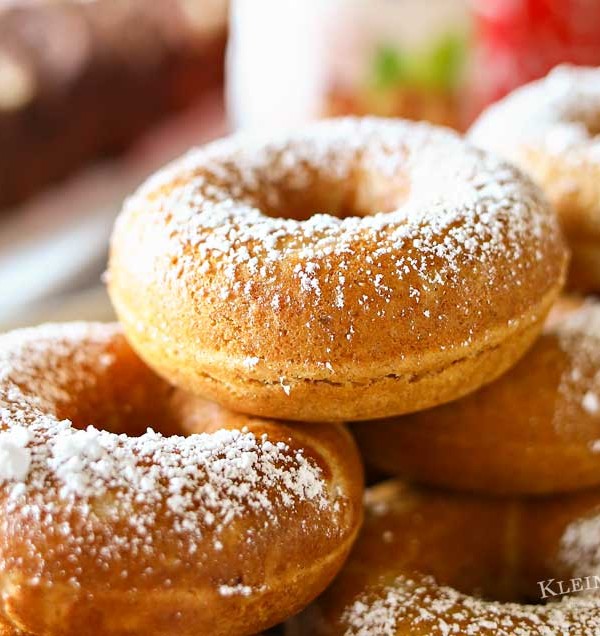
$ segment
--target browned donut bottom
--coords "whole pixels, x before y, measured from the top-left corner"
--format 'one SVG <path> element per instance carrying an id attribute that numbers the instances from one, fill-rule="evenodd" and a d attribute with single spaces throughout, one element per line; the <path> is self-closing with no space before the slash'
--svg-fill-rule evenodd
<path id="1" fill-rule="evenodd" d="M 362 471 L 357 453 L 349 434 L 339 425 L 288 424 L 235 414 L 172 388 L 147 368 L 130 349 L 117 326 L 80 323 L 17 331 L 0 337 L 0 623 L 7 635 L 58 636 L 147 636 L 250 635 L 274 625 L 300 609 L 328 584 L 349 551 L 361 521 Z M 151 424 L 164 434 L 146 430 Z"/>

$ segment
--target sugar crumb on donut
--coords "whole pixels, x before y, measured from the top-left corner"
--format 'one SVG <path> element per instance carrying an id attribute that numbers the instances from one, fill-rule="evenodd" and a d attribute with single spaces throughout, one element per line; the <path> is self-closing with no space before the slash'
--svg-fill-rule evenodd
<path id="1" fill-rule="evenodd" d="M 600 409 L 600 401 L 597 394 L 591 391 L 587 391 L 584 395 L 582 399 L 582 405 L 585 411 L 591 414 L 597 413 Z"/>
<path id="2" fill-rule="evenodd" d="M 15 426 L 9 430 L 0 432 L 0 481 L 11 481 L 22 482 L 26 479 L 31 463 L 31 453 L 27 446 L 31 440 L 31 435 L 27 428 L 20 426 Z M 3 414 L 0 411 L 0 419 Z"/>
<path id="3" fill-rule="evenodd" d="M 245 585 L 238 584 L 236 585 L 223 585 L 219 586 L 219 594 L 224 597 L 236 596 L 237 595 L 246 597 L 251 595 L 253 591 L 252 587 Z"/>

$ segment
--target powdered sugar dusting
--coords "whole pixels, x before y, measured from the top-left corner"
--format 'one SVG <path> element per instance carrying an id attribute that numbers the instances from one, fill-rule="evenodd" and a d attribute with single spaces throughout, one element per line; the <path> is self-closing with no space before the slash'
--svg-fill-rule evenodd
<path id="1" fill-rule="evenodd" d="M 583 397 L 582 401 L 582 405 L 585 411 L 591 414 L 596 414 L 600 409 L 600 401 L 596 393 L 591 391 L 587 391 Z"/>
<path id="2" fill-rule="evenodd" d="M 499 152 L 504 156 L 519 161 L 519 148 L 525 146 L 541 149 L 552 155 L 560 156 L 575 162 L 582 160 L 600 162 L 600 126 L 600 69 L 562 65 L 556 68 L 546 77 L 520 88 L 487 110 L 473 126 L 469 134 L 471 140 L 482 147 Z"/>
<path id="3" fill-rule="evenodd" d="M 431 636 L 448 636 L 456 634 L 498 636 L 596 636 L 600 631 L 600 601 L 582 598 L 570 598 L 543 606 L 490 602 L 462 594 L 449 587 L 438 586 L 430 576 L 417 579 L 399 577 L 391 585 L 367 591 L 346 610 L 342 619 L 346 627 L 345 636 L 395 636 L 399 631 L 409 633 L 411 627 Z"/>
<path id="4" fill-rule="evenodd" d="M 94 552 L 103 566 L 120 562 L 125 553 L 157 558 L 153 546 L 158 537 L 155 527 L 158 516 L 162 519 L 161 531 L 176 539 L 190 556 L 210 544 L 217 550 L 220 536 L 235 519 L 255 513 L 264 519 L 264 524 L 278 524 L 282 514 L 304 502 L 325 513 L 334 506 L 319 467 L 300 450 L 291 448 L 285 441 L 268 439 L 267 435 L 256 436 L 248 430 L 221 430 L 214 433 L 165 437 L 150 429 L 138 438 L 89 427 L 79 431 L 67 420 L 61 420 L 48 408 L 53 399 L 61 399 L 70 379 L 62 376 L 57 362 L 65 359 L 93 376 L 94 365 L 111 365 L 110 355 L 104 350 L 106 343 L 121 333 L 116 327 L 80 323 L 19 331 L 0 337 L 0 502 L 5 494 L 4 510 L 0 517 L 0 536 L 10 535 L 17 520 L 25 533 L 29 522 L 53 535 L 59 528 L 63 543 L 72 553 L 74 569 L 79 555 Z M 35 560 L 42 580 L 52 562 L 31 543 L 29 557 Z M 45 373 L 42 393 L 31 393 L 32 373 Z M 8 556 L 0 559 L 1 570 L 19 565 Z M 73 517 L 81 519 L 74 527 Z"/>
<path id="5" fill-rule="evenodd" d="M 327 358 L 326 344 L 342 333 L 348 341 L 356 337 L 360 315 L 381 321 L 414 313 L 417 321 L 429 320 L 433 333 L 447 320 L 436 303 L 444 284 L 459 287 L 476 270 L 488 289 L 503 287 L 517 293 L 524 280 L 547 266 L 546 252 L 559 244 L 556 222 L 536 188 L 512 167 L 467 145 L 458 135 L 422 124 L 366 118 L 320 122 L 297 134 L 270 142 L 237 137 L 196 150 L 152 177 L 126 204 L 114 236 L 138 214 L 147 248 L 128 264 L 140 278 L 161 276 L 166 289 L 179 286 L 188 294 L 190 280 L 195 280 L 194 299 L 210 305 L 235 298 L 237 308 L 256 306 L 277 316 L 282 307 L 301 306 L 309 314 L 299 328 L 305 328 L 312 342 L 324 343 L 318 359 L 336 366 L 333 356 Z M 313 189 L 326 194 L 299 218 L 293 202 Z M 482 311 L 474 299 L 465 293 L 459 311 L 465 315 Z M 345 199 L 352 199 L 351 217 L 339 213 Z"/>
<path id="6" fill-rule="evenodd" d="M 16 426 L 10 430 L 0 432 L 0 481 L 5 480 L 9 480 L 20 482 L 25 480 L 29 471 L 31 460 L 31 454 L 27 446 L 30 440 L 30 436 L 29 431 L 25 428 L 20 426 Z"/>
<path id="7" fill-rule="evenodd" d="M 575 576 L 586 576 L 600 572 L 600 509 L 594 513 L 582 519 L 578 519 L 569 524 L 562 535 L 558 557 L 560 562 L 568 567 Z"/>
<path id="8" fill-rule="evenodd" d="M 249 597 L 253 593 L 253 589 L 249 586 L 237 584 L 238 585 L 221 585 L 219 588 L 219 594 L 224 597 L 237 596 Z"/>

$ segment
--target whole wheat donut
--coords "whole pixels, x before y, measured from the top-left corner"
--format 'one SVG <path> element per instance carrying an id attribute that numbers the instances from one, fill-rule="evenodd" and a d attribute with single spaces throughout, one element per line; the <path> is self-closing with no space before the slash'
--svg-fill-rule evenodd
<path id="1" fill-rule="evenodd" d="M 504 99 L 488 108 L 475 123 L 469 133 L 470 140 L 483 148 L 493 151 L 519 165 L 539 183 L 556 209 L 572 251 L 572 260 L 569 282 L 572 287 L 585 291 L 600 291 L 600 68 L 559 66 L 546 77 L 518 89 Z"/>
<path id="2" fill-rule="evenodd" d="M 600 304 L 586 304 L 547 330 L 518 364 L 495 382 L 453 403 L 403 417 L 353 425 L 359 444 L 368 464 L 386 473 L 437 486 L 495 494 L 530 494 L 562 492 L 600 485 Z"/>
<path id="3" fill-rule="evenodd" d="M 0 633 L 40 636 L 147 636 L 250 635 L 295 613 L 326 586 L 342 564 L 361 522 L 361 467 L 353 442 L 343 427 L 305 424 L 296 426 L 234 414 L 172 388 L 139 361 L 116 326 L 78 323 L 17 331 L 0 337 L 0 610 Z M 152 424 L 169 436 L 146 430 Z"/>
<path id="4" fill-rule="evenodd" d="M 560 497 L 523 500 L 482 498 L 446 492 L 412 490 L 398 482 L 387 482 L 372 489 L 368 496 L 366 521 L 349 559 L 331 587 L 292 624 L 288 636 L 454 636 L 597 636 L 600 632 L 600 576 L 600 492 L 590 492 Z M 560 581 L 565 594 L 561 600 Z"/>
<path id="5" fill-rule="evenodd" d="M 513 364 L 534 339 L 563 281 L 566 253 L 555 219 L 535 186 L 513 168 L 466 144 L 454 133 L 427 125 L 380 119 L 345 119 L 320 122 L 301 132 L 270 141 L 235 137 L 195 151 L 151 178 L 126 204 L 113 233 L 108 282 L 111 297 L 132 346 L 155 370 L 175 384 L 244 412 L 301 420 L 356 420 L 409 412 L 452 400 L 495 378 Z"/>

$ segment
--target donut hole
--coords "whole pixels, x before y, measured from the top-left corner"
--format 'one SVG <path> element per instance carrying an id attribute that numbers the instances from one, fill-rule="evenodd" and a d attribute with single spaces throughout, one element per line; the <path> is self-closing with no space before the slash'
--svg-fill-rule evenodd
<path id="1" fill-rule="evenodd" d="M 360 218 L 381 213 L 389 213 L 401 207 L 408 198 L 410 190 L 407 174 L 399 173 L 391 177 L 375 171 L 356 168 L 345 178 L 334 178 L 323 171 L 312 171 L 309 178 L 302 180 L 286 179 L 274 180 L 262 185 L 262 190 L 250 194 L 254 204 L 266 215 L 273 218 L 285 218 L 300 221 L 305 221 L 318 214 L 326 214 L 341 219 L 356 217 Z"/>
<path id="2" fill-rule="evenodd" d="M 95 352 L 94 356 L 80 363 L 75 360 L 66 360 L 45 378 L 46 409 L 60 419 L 69 420 L 75 428 L 82 429 L 92 426 L 97 429 L 134 437 L 142 435 L 150 428 L 165 435 L 186 435 L 193 431 L 188 421 L 194 411 L 187 404 L 194 399 L 175 389 L 146 366 L 132 351 L 123 338 L 119 337 L 112 341 L 106 350 Z M 197 430 L 200 424 L 196 421 L 194 425 Z"/>
<path id="3" fill-rule="evenodd" d="M 536 584 L 538 581 L 510 581 L 501 577 L 497 580 L 490 580 L 486 582 L 481 586 L 473 587 L 462 585 L 460 579 L 457 585 L 449 584 L 453 588 L 467 595 L 476 597 L 486 601 L 505 603 L 513 603 L 529 605 L 542 605 L 546 604 L 548 599 L 542 598 L 539 588 Z M 546 581 L 542 577 L 539 581 Z"/>
<path id="4" fill-rule="evenodd" d="M 543 605 L 560 600 L 562 596 L 543 595 L 540 583 L 552 581 L 569 581 L 573 574 L 547 563 L 533 564 L 527 555 L 518 556 L 515 562 L 498 553 L 475 554 L 461 552 L 455 553 L 461 557 L 452 560 L 448 570 L 438 564 L 428 564 L 424 571 L 439 583 L 454 589 L 461 593 L 490 602 L 513 603 L 524 605 Z M 558 584 L 554 584 L 549 587 L 554 593 L 559 591 Z"/>
<path id="5" fill-rule="evenodd" d="M 165 436 L 186 436 L 199 433 L 211 433 L 225 427 L 242 429 L 247 423 L 247 417 L 227 410 L 214 403 L 175 388 L 156 374 L 132 350 L 122 335 L 116 334 L 104 342 L 100 343 L 82 341 L 80 350 L 69 352 L 63 351 L 49 363 L 45 359 L 39 369 L 33 365 L 25 380 L 17 386 L 22 394 L 29 397 L 30 407 L 61 420 L 69 421 L 74 428 L 84 430 L 90 426 L 103 431 L 135 437 L 145 434 L 149 428 Z"/>
<path id="6" fill-rule="evenodd" d="M 543 533 L 529 534 L 530 528 L 515 526 L 507 532 L 508 524 L 493 536 L 493 529 L 487 536 L 481 535 L 474 539 L 471 532 L 464 540 L 456 539 L 453 546 L 454 557 L 449 559 L 447 555 L 437 554 L 438 562 L 428 558 L 424 570 L 442 584 L 451 587 L 464 594 L 492 602 L 513 603 L 528 605 L 544 605 L 560 600 L 564 595 L 560 593 L 558 581 L 568 582 L 574 575 L 573 567 L 560 562 L 555 553 L 557 539 L 560 535 L 554 527 L 547 537 Z M 545 589 L 540 585 L 554 580 L 550 588 L 556 595 L 541 593 Z M 598 573 L 590 566 L 589 576 Z M 570 591 L 567 586 L 564 590 L 567 596 Z M 503 525 L 503 520 L 498 520 L 499 527 Z M 445 557 L 444 561 L 438 560 Z"/>
<path id="7" fill-rule="evenodd" d="M 89 426 L 117 434 L 126 434 L 133 437 L 141 436 L 150 428 L 165 435 L 182 434 L 182 428 L 172 404 L 174 391 L 167 383 L 149 374 L 125 374 L 115 374 L 113 379 L 101 377 L 90 386 L 80 385 L 71 394 L 70 400 L 57 408 L 57 417 L 70 420 L 75 428 L 84 429 Z"/>

